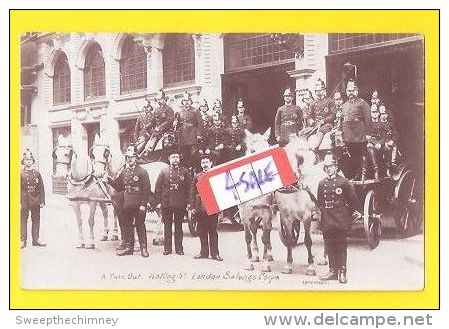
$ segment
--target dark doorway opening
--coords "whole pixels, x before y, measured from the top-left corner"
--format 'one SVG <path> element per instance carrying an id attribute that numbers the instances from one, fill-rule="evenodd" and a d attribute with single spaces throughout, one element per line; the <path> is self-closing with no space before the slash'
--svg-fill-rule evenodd
<path id="1" fill-rule="evenodd" d="M 424 124 L 425 113 L 424 102 L 424 91 L 425 81 L 424 70 L 425 60 L 422 40 L 356 51 L 352 51 L 340 54 L 333 54 L 326 57 L 326 67 L 329 90 L 333 89 L 343 77 L 343 65 L 348 62 L 357 65 L 357 78 L 359 85 L 361 97 L 370 103 L 371 94 L 374 89 L 378 90 L 386 106 L 393 114 L 395 124 L 399 134 L 399 148 L 405 162 L 413 166 L 417 174 L 417 181 L 415 187 L 416 191 L 424 191 L 424 141 L 425 137 Z M 339 90 L 344 91 L 343 83 Z"/>
<path id="2" fill-rule="evenodd" d="M 95 136 L 96 134 L 100 135 L 100 125 L 97 121 L 97 123 L 92 123 L 84 124 L 85 130 L 86 128 L 87 142 L 88 146 L 87 151 L 89 151 L 93 145 L 94 144 Z"/>
<path id="3" fill-rule="evenodd" d="M 273 66 L 233 73 L 227 73 L 222 75 L 222 92 L 223 106 L 228 115 L 235 114 L 237 100 L 241 98 L 245 100 L 246 111 L 251 117 L 253 121 L 253 132 L 264 132 L 268 127 L 272 127 L 277 108 L 283 105 L 283 90 L 288 87 L 295 88 L 295 79 L 290 77 L 287 72 L 294 69 L 294 63 Z"/>
<path id="4" fill-rule="evenodd" d="M 422 41 L 405 43 L 327 56 L 326 61 L 327 79 L 329 86 L 328 91 L 333 90 L 343 76 L 343 65 L 348 62 L 357 65 L 357 78 L 360 90 L 359 96 L 370 103 L 371 94 L 374 89 L 378 90 L 385 104 L 394 115 L 396 127 L 400 135 L 401 149 L 408 160 L 416 163 L 420 169 L 423 169 L 424 157 L 424 56 Z M 344 92 L 344 83 L 338 88 Z"/>

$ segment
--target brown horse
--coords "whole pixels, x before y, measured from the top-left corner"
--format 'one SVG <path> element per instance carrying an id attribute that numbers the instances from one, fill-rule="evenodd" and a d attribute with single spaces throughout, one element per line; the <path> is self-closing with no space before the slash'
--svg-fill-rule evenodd
<path id="1" fill-rule="evenodd" d="M 272 194 L 265 194 L 265 195 L 243 203 L 238 206 L 240 218 L 241 218 L 245 234 L 245 239 L 247 246 L 247 252 L 248 262 L 245 269 L 250 270 L 254 270 L 254 266 L 251 262 L 259 262 L 259 250 L 257 240 L 257 229 L 262 226 L 262 241 L 264 245 L 264 254 L 263 252 L 264 265 L 261 271 L 268 272 L 272 270 L 269 262 L 273 261 L 273 257 L 271 253 L 272 247 L 270 238 L 270 234 L 272 229 L 272 212 L 273 198 Z M 266 149 L 270 146 L 267 141 L 270 135 L 270 128 L 263 134 L 253 134 L 245 129 L 246 137 L 245 141 L 247 148 L 247 154 L 249 154 Z"/>

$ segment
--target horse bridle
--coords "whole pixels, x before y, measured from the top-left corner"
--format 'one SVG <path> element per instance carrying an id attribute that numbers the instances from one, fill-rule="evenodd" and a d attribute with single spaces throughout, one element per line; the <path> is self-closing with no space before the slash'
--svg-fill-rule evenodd
<path id="1" fill-rule="evenodd" d="M 112 156 L 109 146 L 105 145 L 93 145 L 89 150 L 89 156 L 94 163 L 99 163 L 105 166 L 107 165 L 109 161 L 108 159 Z M 95 159 L 93 155 L 93 149 L 96 147 L 98 147 L 101 146 L 105 148 L 104 153 L 103 155 L 106 160 L 103 160 L 105 161 Z"/>
<path id="2" fill-rule="evenodd" d="M 74 150 L 73 151 L 73 147 L 69 146 L 56 146 L 52 153 L 53 160 L 54 159 L 55 159 L 57 164 L 63 164 L 68 166 L 71 164 L 72 160 L 74 154 L 76 154 Z M 57 149 L 61 149 L 59 148 L 64 148 L 69 149 L 69 156 L 68 154 L 69 159 L 68 162 L 58 161 L 55 153 Z"/>

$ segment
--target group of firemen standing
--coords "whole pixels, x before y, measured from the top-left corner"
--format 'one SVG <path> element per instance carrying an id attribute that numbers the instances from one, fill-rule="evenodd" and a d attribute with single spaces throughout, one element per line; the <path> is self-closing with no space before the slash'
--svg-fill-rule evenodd
<path id="1" fill-rule="evenodd" d="M 238 100 L 233 114 L 230 118 L 224 113 L 220 99 L 215 100 L 211 109 L 205 99 L 200 100 L 198 109 L 194 108 L 191 96 L 187 93 L 183 94 L 180 111 L 176 113 L 168 104 L 164 91 L 160 90 L 156 96 L 157 107 L 153 108 L 149 100 L 137 119 L 135 129 L 135 144 L 128 147 L 125 153 L 126 167 L 116 179 L 106 178 L 107 182 L 124 195 L 123 209 L 118 213 L 121 218 L 122 243 L 117 250 L 118 256 L 131 255 L 134 251 L 134 231 L 136 229 L 142 257 L 149 257 L 145 223 L 145 216 L 150 193 L 148 173 L 138 165 L 137 159 L 151 154 L 165 133 L 175 130 L 178 136 L 177 147 L 167 148 L 169 166 L 160 173 L 156 184 L 153 205 L 160 208 L 164 225 L 164 255 L 172 254 L 172 232 L 174 224 L 174 249 L 177 254 L 184 255 L 183 244 L 182 221 L 187 211 L 196 212 L 201 249 L 195 259 L 208 258 L 223 260 L 218 251 L 218 215 L 207 215 L 196 188 L 196 182 L 201 174 L 211 169 L 215 165 L 243 156 L 245 152 L 245 129 L 253 130 L 252 118 L 246 113 L 244 99 Z M 284 105 L 277 110 L 274 120 L 274 136 L 279 145 L 285 146 L 292 136 L 310 132 L 314 134 L 317 149 L 325 134 L 330 134 L 332 142 L 332 152 L 324 156 L 324 167 L 327 177 L 319 184 L 317 204 L 321 211 L 321 226 L 329 259 L 329 273 L 320 278 L 346 283 L 346 260 L 347 246 L 346 239 L 352 219 L 358 216 L 354 188 L 349 180 L 338 174 L 337 160 L 341 160 L 344 151 L 351 159 L 344 173 L 351 178 L 365 180 L 368 176 L 368 167 L 370 162 L 372 179 L 378 179 L 382 167 L 385 175 L 391 175 L 397 156 L 397 134 L 391 114 L 383 103 L 377 90 L 373 91 L 370 105 L 358 96 L 357 82 L 351 80 L 346 83 L 346 102 L 341 91 L 337 91 L 327 97 L 325 83 L 319 79 L 314 86 L 315 99 L 309 90 L 303 92 L 299 104 L 295 105 L 293 101 L 295 95 L 290 88 L 284 91 Z M 22 249 L 26 246 L 28 217 L 31 212 L 33 245 L 46 246 L 39 239 L 40 208 L 44 203 L 44 189 L 39 172 L 33 167 L 34 159 L 28 149 L 24 154 L 21 187 L 22 202 L 21 223 Z"/>

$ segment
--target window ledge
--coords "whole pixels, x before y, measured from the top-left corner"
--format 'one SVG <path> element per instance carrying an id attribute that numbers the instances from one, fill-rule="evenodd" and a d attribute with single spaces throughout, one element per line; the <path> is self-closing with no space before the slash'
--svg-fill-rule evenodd
<path id="1" fill-rule="evenodd" d="M 104 106 L 108 104 L 109 102 L 109 100 L 105 98 L 97 98 L 99 99 L 87 100 L 82 102 L 71 107 L 72 110 L 76 110 L 84 108 L 92 108 Z"/>
<path id="2" fill-rule="evenodd" d="M 164 91 L 167 95 L 168 96 L 175 95 L 181 93 L 188 92 L 194 94 L 199 94 L 202 88 L 202 86 L 197 84 L 193 81 L 192 82 L 187 84 L 177 85 L 168 86 L 164 87 Z"/>
<path id="3" fill-rule="evenodd" d="M 101 98 L 103 99 L 98 99 L 94 100 L 84 101 L 80 103 L 74 104 L 63 104 L 51 107 L 48 112 L 55 112 L 69 110 L 73 111 L 77 111 L 81 110 L 85 108 L 90 108 L 103 107 L 109 103 L 109 102 L 110 101 L 105 98 Z"/>
<path id="4" fill-rule="evenodd" d="M 70 103 L 65 103 L 63 104 L 53 105 L 49 110 L 49 112 L 55 112 L 69 110 L 72 106 L 72 104 Z"/>
<path id="5" fill-rule="evenodd" d="M 121 94 L 113 98 L 113 100 L 118 102 L 123 101 L 137 99 L 145 98 L 148 94 L 148 91 L 145 89 L 141 89 L 139 90 L 133 91 L 129 93 L 123 94 Z"/>

